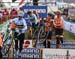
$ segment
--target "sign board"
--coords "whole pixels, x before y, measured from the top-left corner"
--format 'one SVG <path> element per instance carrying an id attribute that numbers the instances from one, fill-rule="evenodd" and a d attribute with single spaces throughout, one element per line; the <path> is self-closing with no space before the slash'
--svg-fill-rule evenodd
<path id="1" fill-rule="evenodd" d="M 23 48 L 23 49 L 20 54 L 22 59 L 23 58 L 26 59 L 24 58 L 29 58 L 30 59 L 30 58 L 34 59 L 32 58 L 40 59 L 40 49 L 34 48 Z M 7 59 L 8 55 L 8 53 L 4 55 L 3 54 L 3 58 Z M 16 55 L 15 57 L 16 53 L 15 48 L 14 50 L 14 56 L 16 59 Z M 2 51 L 8 52 L 7 51 L 6 47 L 5 50 Z"/>
<path id="2" fill-rule="evenodd" d="M 75 34 L 75 23 L 69 22 L 64 20 L 64 30 L 66 30 L 74 34 Z"/>
<path id="3" fill-rule="evenodd" d="M 75 40 L 63 40 L 63 43 L 61 48 L 62 48 L 72 49 L 70 48 L 75 49 Z M 52 40 L 54 41 L 51 41 L 51 48 L 56 48 L 56 40 Z"/>
<path id="4" fill-rule="evenodd" d="M 75 52 L 74 54 L 75 50 L 73 49 L 43 49 L 43 52 L 42 59 L 75 59 Z"/>
<path id="5" fill-rule="evenodd" d="M 26 48 L 22 50 L 21 55 L 22 58 L 36 58 L 40 59 L 40 49 L 34 48 Z"/>
<path id="6" fill-rule="evenodd" d="M 47 6 L 24 6 L 20 8 L 24 11 L 25 14 L 24 17 L 27 17 L 27 12 L 30 11 L 37 10 L 39 14 L 40 17 L 42 18 L 47 17 Z"/>
<path id="7" fill-rule="evenodd" d="M 24 40 L 23 48 L 33 48 L 32 40 Z"/>

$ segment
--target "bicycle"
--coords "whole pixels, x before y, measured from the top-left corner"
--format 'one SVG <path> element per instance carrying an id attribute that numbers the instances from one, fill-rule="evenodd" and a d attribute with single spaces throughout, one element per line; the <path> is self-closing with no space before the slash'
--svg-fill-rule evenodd
<path id="1" fill-rule="evenodd" d="M 40 25 L 34 25 L 35 27 L 34 29 L 32 25 L 30 26 L 29 27 L 29 34 L 31 39 L 37 39 L 37 34 L 39 26 Z"/>
<path id="2" fill-rule="evenodd" d="M 33 42 L 35 42 L 34 47 L 36 47 L 37 43 L 40 42 L 40 35 L 39 34 L 41 33 L 41 29 L 43 29 L 44 24 L 44 20 L 42 19 L 36 28 L 36 30 L 34 32 L 33 36 L 36 36 L 36 40 Z"/>
<path id="3" fill-rule="evenodd" d="M 48 27 L 46 23 L 45 25 L 45 22 L 44 22 L 40 29 L 38 33 L 38 37 L 37 44 L 43 43 L 46 39 L 47 41 L 47 38 L 50 31 L 49 31 L 51 27 Z M 46 32 L 45 27 L 49 28 L 48 29 L 48 32 Z M 51 24 L 53 27 L 53 20 Z M 47 43 L 47 42 L 46 40 L 46 45 Z"/>
<path id="4" fill-rule="evenodd" d="M 45 32 L 45 26 L 41 26 L 41 27 L 38 33 L 38 42 L 36 43 L 42 43 L 46 40 L 48 33 Z"/>
<path id="5" fill-rule="evenodd" d="M 9 59 L 9 58 L 13 58 L 14 56 L 13 49 L 14 41 L 13 43 L 14 36 L 13 38 L 14 34 L 13 36 L 14 32 L 12 30 L 10 33 L 6 32 L 5 34 L 4 32 L 3 42 L 3 46 L 2 50 L 3 58 L 5 58 L 5 56 Z M 8 43 L 7 44 L 7 42 L 8 42 Z"/>

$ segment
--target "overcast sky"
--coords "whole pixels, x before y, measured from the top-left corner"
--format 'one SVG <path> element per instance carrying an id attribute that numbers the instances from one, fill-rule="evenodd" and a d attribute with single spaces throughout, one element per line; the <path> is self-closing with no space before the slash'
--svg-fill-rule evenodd
<path id="1" fill-rule="evenodd" d="M 12 2 L 12 0 L 2 0 L 2 2 L 6 2 L 5 3 L 5 5 L 9 7 L 12 6 L 17 6 L 19 4 L 17 3 L 6 3 L 7 2 Z M 16 2 L 21 2 L 21 0 L 16 0 Z M 25 2 L 30 2 L 30 0 L 25 0 Z"/>

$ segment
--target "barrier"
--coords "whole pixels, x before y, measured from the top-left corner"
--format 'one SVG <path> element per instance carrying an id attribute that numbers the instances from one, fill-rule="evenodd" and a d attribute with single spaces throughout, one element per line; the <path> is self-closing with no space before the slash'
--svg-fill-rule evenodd
<path id="1" fill-rule="evenodd" d="M 75 50 L 73 49 L 42 49 L 42 59 L 75 59 L 75 52 L 74 54 Z"/>
<path id="2" fill-rule="evenodd" d="M 40 59 L 40 49 L 34 48 L 26 48 L 22 50 L 21 55 L 22 58 L 30 58 L 28 59 L 32 58 L 35 59 L 33 58 Z"/>
<path id="3" fill-rule="evenodd" d="M 68 50 L 70 48 L 75 49 L 75 40 L 64 40 L 63 43 L 62 47 L 60 47 L 65 49 L 67 48 Z M 54 41 L 51 41 L 51 46 L 50 44 L 51 48 L 56 48 L 56 40 L 52 40 Z"/>
<path id="4" fill-rule="evenodd" d="M 69 22 L 64 20 L 64 30 L 68 31 L 74 34 L 75 34 L 75 23 Z"/>
<path id="5" fill-rule="evenodd" d="M 20 56 L 21 54 L 21 58 L 28 59 L 75 59 L 75 49 L 52 49 L 44 48 L 46 49 L 33 48 L 24 48 L 21 53 Z M 7 56 L 9 55 L 5 56 L 5 58 L 9 57 Z M 15 56 L 15 51 L 14 54 Z"/>

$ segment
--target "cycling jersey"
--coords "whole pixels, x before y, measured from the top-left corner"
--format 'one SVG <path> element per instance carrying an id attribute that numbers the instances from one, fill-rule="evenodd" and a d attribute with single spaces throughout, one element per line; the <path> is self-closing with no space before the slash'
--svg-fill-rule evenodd
<path id="1" fill-rule="evenodd" d="M 54 21 L 54 27 L 56 28 L 60 28 L 58 29 L 63 28 L 63 19 L 64 18 L 60 17 L 55 16 Z"/>
<path id="2" fill-rule="evenodd" d="M 18 34 L 21 30 L 23 34 L 25 31 L 26 29 L 27 31 L 27 26 L 26 21 L 22 18 L 20 21 L 19 18 L 15 18 L 10 22 L 14 22 L 16 25 L 16 26 L 15 30 Z"/>
<path id="3" fill-rule="evenodd" d="M 49 31 L 50 28 L 50 30 L 51 32 L 52 25 L 52 21 L 53 23 L 52 19 L 47 18 L 45 21 L 45 26 L 46 24 L 45 30 L 48 31 Z M 49 28 L 48 28 L 48 27 L 49 27 Z"/>
<path id="4" fill-rule="evenodd" d="M 28 15 L 28 19 L 29 19 L 31 23 L 33 23 L 37 24 L 38 20 L 37 22 L 37 18 L 35 14 L 30 14 L 32 15 Z"/>

